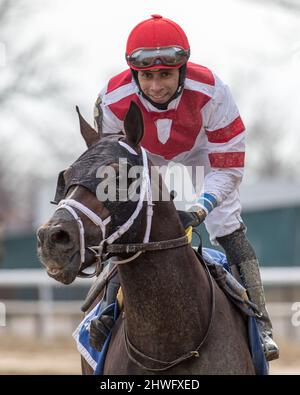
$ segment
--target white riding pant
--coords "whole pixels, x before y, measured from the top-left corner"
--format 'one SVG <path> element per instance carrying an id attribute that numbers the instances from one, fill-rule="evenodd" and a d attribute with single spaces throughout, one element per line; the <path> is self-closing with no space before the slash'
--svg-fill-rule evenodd
<path id="1" fill-rule="evenodd" d="M 229 235 L 240 227 L 243 222 L 241 216 L 241 204 L 240 200 L 239 191 L 235 190 L 218 206 L 209 213 L 204 222 L 204 223 L 209 234 L 211 243 L 214 245 L 218 245 L 216 238 Z"/>

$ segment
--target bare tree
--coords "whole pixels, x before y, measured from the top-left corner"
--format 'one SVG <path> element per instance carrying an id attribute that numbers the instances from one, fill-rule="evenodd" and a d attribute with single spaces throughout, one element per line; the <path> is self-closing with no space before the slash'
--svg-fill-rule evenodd
<path id="1" fill-rule="evenodd" d="M 269 13 L 273 10 L 280 10 L 284 20 L 290 20 L 289 30 L 284 25 L 276 24 L 276 17 L 273 23 L 266 23 L 265 32 L 260 33 L 262 45 L 244 51 L 249 61 L 245 62 L 245 68 L 234 74 L 232 84 L 236 89 L 238 103 L 243 103 L 248 112 L 249 120 L 246 125 L 248 132 L 247 146 L 248 144 L 247 165 L 251 174 L 258 178 L 278 178 L 299 179 L 300 174 L 298 148 L 300 141 L 298 130 L 298 112 L 297 103 L 300 99 L 299 94 L 295 87 L 300 83 L 296 64 L 299 64 L 300 4 L 299 0 L 274 0 L 258 1 L 240 0 L 257 8 L 264 7 Z M 273 34 L 276 50 L 266 48 L 265 37 Z"/>
<path id="2" fill-rule="evenodd" d="M 54 59 L 47 52 L 47 42 L 43 37 L 27 42 L 18 39 L 15 27 L 21 27 L 26 31 L 30 30 L 30 16 L 32 4 L 38 7 L 38 2 L 29 4 L 23 0 L 0 0 L 0 44 L 2 48 L 2 62 L 0 61 L 0 122 L 0 211 L 4 212 L 6 219 L 14 215 L 7 215 L 19 207 L 19 212 L 31 214 L 29 209 L 33 203 L 29 201 L 35 187 L 36 176 L 34 165 L 24 175 L 24 169 L 29 161 L 33 151 L 32 148 L 23 158 L 19 157 L 16 147 L 24 141 L 31 139 L 37 150 L 46 147 L 53 152 L 52 160 L 64 155 L 63 150 L 59 149 L 60 145 L 54 137 L 52 131 L 55 126 L 48 121 L 47 125 L 34 121 L 31 115 L 32 107 L 38 113 L 42 105 L 50 107 L 59 102 L 60 108 L 67 104 L 67 100 L 64 94 L 66 90 L 66 84 L 61 81 L 57 72 L 57 65 L 58 59 Z M 26 106 L 30 103 L 31 110 L 26 111 Z"/>
<path id="3" fill-rule="evenodd" d="M 5 51 L 5 64 L 1 67 L 0 102 L 0 111 L 4 108 L 5 104 L 14 97 L 21 95 L 32 98 L 39 98 L 46 93 L 48 98 L 60 94 L 62 89 L 62 85 L 57 76 L 51 78 L 51 68 L 46 65 L 47 61 L 45 54 L 45 39 L 40 38 L 29 44 L 24 48 L 18 48 L 17 43 L 16 36 L 12 27 L 18 23 L 26 25 L 26 11 L 28 14 L 28 6 L 24 1 L 4 0 L 0 0 L 0 35 Z"/>

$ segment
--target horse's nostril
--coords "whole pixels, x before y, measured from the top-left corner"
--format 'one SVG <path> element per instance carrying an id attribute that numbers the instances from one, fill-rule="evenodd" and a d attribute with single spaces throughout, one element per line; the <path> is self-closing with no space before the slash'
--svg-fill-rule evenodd
<path id="1" fill-rule="evenodd" d="M 57 244 L 66 244 L 70 242 L 70 237 L 68 233 L 66 231 L 62 230 L 59 230 L 52 234 L 50 238 L 52 243 Z"/>

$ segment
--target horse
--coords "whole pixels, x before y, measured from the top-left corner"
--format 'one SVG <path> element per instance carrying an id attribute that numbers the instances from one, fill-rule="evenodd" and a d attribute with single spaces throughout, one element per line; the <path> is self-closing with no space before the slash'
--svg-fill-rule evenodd
<path id="1" fill-rule="evenodd" d="M 38 256 L 50 276 L 65 284 L 69 284 L 88 267 L 95 265 L 95 274 L 99 275 L 101 268 L 101 257 L 115 257 L 124 300 L 123 310 L 113 328 L 103 371 L 104 375 L 148 375 L 164 374 L 168 375 L 221 374 L 256 374 L 249 349 L 245 319 L 228 299 L 211 276 L 205 265 L 201 264 L 186 236 L 172 199 L 161 199 L 165 187 L 161 181 L 158 186 L 159 198 L 152 200 L 150 173 L 152 165 L 140 143 L 143 136 L 143 119 L 139 106 L 132 102 L 127 112 L 124 123 L 125 135 L 102 136 L 101 131 L 96 132 L 82 117 L 78 108 L 81 132 L 88 148 L 67 170 L 61 173 L 57 191 L 60 204 L 51 219 L 37 230 Z M 120 158 L 126 158 L 126 166 L 129 170 L 138 165 L 142 170 L 141 180 L 137 189 L 138 199 L 111 200 L 99 198 L 99 170 L 108 166 L 115 170 L 116 177 L 108 180 L 107 187 L 117 180 L 117 193 L 122 194 L 121 181 L 125 177 L 128 182 L 127 192 L 133 180 L 121 170 Z M 93 373 L 84 360 L 82 373 Z"/>

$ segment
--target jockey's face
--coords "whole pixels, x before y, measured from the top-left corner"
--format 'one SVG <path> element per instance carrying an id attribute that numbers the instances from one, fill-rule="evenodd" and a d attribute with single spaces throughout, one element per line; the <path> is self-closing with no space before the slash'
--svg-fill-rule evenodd
<path id="1" fill-rule="evenodd" d="M 138 80 L 142 91 L 146 95 L 154 102 L 160 104 L 166 103 L 174 94 L 178 88 L 179 80 L 179 69 L 163 69 L 155 71 L 138 71 Z"/>

